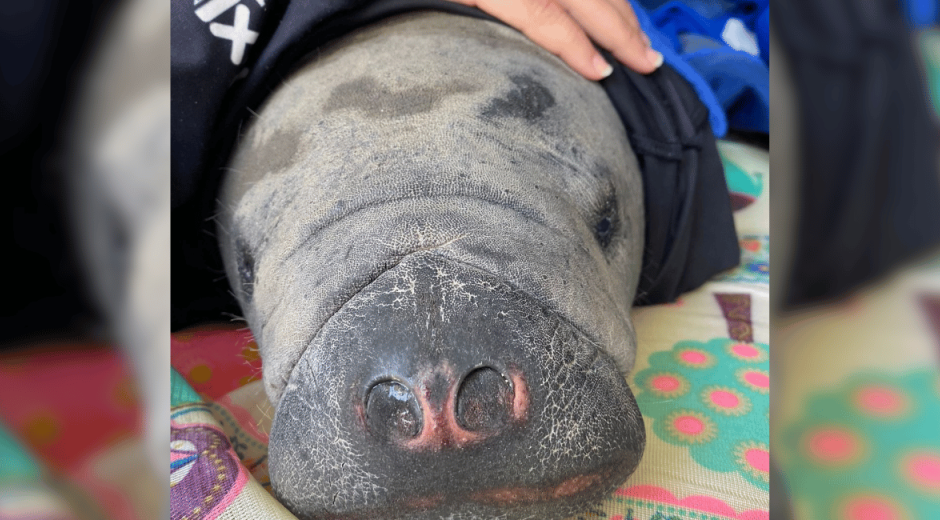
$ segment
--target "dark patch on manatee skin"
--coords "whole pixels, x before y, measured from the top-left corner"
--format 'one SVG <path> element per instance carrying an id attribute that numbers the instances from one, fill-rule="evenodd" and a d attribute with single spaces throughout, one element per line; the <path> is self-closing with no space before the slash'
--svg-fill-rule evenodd
<path id="1" fill-rule="evenodd" d="M 345 109 L 357 109 L 372 119 L 381 119 L 408 116 L 431 111 L 438 106 L 443 99 L 452 95 L 471 93 L 480 88 L 464 82 L 453 81 L 433 86 L 418 86 L 397 91 L 393 91 L 379 83 L 376 79 L 369 77 L 361 77 L 338 85 L 332 91 L 323 109 L 328 114 Z"/>
<path id="2" fill-rule="evenodd" d="M 618 232 L 620 227 L 618 207 L 616 197 L 612 191 L 607 197 L 602 208 L 597 217 L 594 227 L 594 231 L 595 237 L 602 248 L 607 248 L 610 244 L 612 239 Z"/>
<path id="3" fill-rule="evenodd" d="M 529 75 L 514 75 L 509 77 L 513 86 L 504 97 L 493 99 L 483 110 L 482 115 L 487 118 L 498 117 L 510 117 L 521 118 L 528 121 L 534 121 L 540 118 L 550 108 L 556 104 L 554 97 L 547 87 Z"/>
<path id="4" fill-rule="evenodd" d="M 246 300 L 250 300 L 253 294 L 254 280 L 254 258 L 246 241 L 241 238 L 235 239 L 235 259 L 238 272 L 240 285 Z"/>
<path id="5" fill-rule="evenodd" d="M 246 163 L 241 169 L 250 174 L 255 173 L 268 173 L 277 172 L 292 166 L 296 163 L 295 157 L 300 147 L 302 132 L 297 130 L 276 128 L 271 137 L 267 139 L 263 145 L 254 146 L 251 154 L 244 154 L 247 159 Z"/>

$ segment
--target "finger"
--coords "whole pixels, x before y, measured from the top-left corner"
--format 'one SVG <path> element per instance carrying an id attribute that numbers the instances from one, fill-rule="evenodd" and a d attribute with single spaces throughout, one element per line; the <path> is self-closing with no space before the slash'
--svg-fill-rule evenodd
<path id="1" fill-rule="evenodd" d="M 476 7 L 513 27 L 523 33 L 532 41 L 560 58 L 578 73 L 591 80 L 599 80 L 609 75 L 612 69 L 596 49 L 579 24 L 555 0 L 521 0 L 508 2 L 504 0 L 451 0 L 459 3 Z"/>
<path id="2" fill-rule="evenodd" d="M 561 3 L 578 24 L 583 27 L 589 37 L 603 47 L 609 50 L 618 60 L 637 72 L 647 74 L 657 69 L 662 63 L 662 54 L 650 48 L 648 39 L 640 28 L 635 14 L 625 0 L 616 2 L 618 6 L 607 0 L 560 0 Z"/>
<path id="3" fill-rule="evenodd" d="M 633 9 L 628 0 L 606 0 L 616 8 L 629 23 L 636 26 L 641 33 L 644 41 L 648 48 L 651 46 L 651 41 L 647 34 L 645 34 Z"/>
<path id="4" fill-rule="evenodd" d="M 629 25 L 636 27 L 639 31 L 640 26 L 637 17 L 628 0 L 606 0 L 608 4 L 614 7 L 624 20 L 626 20 Z"/>

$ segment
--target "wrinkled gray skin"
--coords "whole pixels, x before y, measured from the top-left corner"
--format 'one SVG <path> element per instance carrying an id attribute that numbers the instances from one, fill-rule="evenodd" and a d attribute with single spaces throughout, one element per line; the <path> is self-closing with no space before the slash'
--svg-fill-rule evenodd
<path id="1" fill-rule="evenodd" d="M 341 41 L 298 70 L 271 96 L 240 142 L 220 199 L 220 239 L 228 276 L 262 352 L 264 386 L 276 410 L 270 435 L 269 464 L 274 492 L 300 518 L 553 519 L 576 514 L 623 482 L 635 469 L 645 445 L 643 421 L 624 376 L 634 366 L 635 336 L 628 314 L 639 275 L 644 223 L 640 175 L 621 124 L 604 91 L 510 28 L 476 19 L 426 12 L 392 20 Z"/>

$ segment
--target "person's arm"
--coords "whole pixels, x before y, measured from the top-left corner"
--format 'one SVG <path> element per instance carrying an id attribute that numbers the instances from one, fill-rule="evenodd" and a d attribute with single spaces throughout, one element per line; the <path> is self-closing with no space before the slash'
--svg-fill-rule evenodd
<path id="1" fill-rule="evenodd" d="M 640 73 L 647 74 L 657 69 L 662 64 L 663 56 L 650 47 L 649 40 L 640 28 L 636 16 L 627 0 L 449 0 L 458 3 L 473 6 L 504 22 L 520 31 L 536 43 L 559 57 L 578 73 L 591 80 L 599 80 L 610 74 L 611 68 L 594 46 L 591 40 L 611 52 L 620 62 Z"/>

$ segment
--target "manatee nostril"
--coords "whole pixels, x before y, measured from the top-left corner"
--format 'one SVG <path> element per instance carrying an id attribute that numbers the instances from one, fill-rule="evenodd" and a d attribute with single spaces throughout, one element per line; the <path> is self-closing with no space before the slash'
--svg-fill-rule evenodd
<path id="1" fill-rule="evenodd" d="M 421 412 L 419 404 L 410 390 L 402 384 L 395 381 L 384 381 L 376 384 L 369 390 L 366 400 L 366 414 L 368 427 L 371 433 L 381 439 L 390 441 L 407 440 L 416 437 L 421 429 Z"/>
<path id="2" fill-rule="evenodd" d="M 456 414 L 459 425 L 469 431 L 487 431 L 492 432 L 500 430 L 508 420 L 511 414 L 513 399 L 513 391 L 509 382 L 497 371 L 488 367 L 482 367 L 474 370 L 466 376 L 457 393 Z"/>

